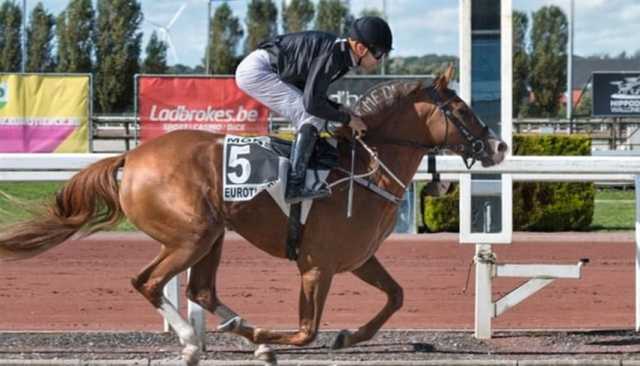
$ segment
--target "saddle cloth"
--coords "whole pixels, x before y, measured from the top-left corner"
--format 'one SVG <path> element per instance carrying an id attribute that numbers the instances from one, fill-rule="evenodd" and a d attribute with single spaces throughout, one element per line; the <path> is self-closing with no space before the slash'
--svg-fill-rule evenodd
<path id="1" fill-rule="evenodd" d="M 250 137 L 227 135 L 224 141 L 223 172 L 223 201 L 249 201 L 264 190 L 268 192 L 287 217 L 289 216 L 289 205 L 284 200 L 288 173 L 291 165 L 289 158 L 291 147 L 291 142 L 276 137 L 266 136 Z M 335 139 L 319 139 L 316 145 L 308 166 L 306 177 L 306 184 L 307 188 L 313 188 L 320 184 L 326 184 L 325 180 L 332 168 L 337 166 L 338 158 L 337 143 Z M 301 223 L 305 223 L 312 204 L 312 200 L 302 201 Z"/>

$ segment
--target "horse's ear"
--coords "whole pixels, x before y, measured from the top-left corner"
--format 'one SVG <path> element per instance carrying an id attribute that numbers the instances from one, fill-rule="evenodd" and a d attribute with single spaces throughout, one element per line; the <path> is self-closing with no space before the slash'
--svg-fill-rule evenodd
<path id="1" fill-rule="evenodd" d="M 455 72 L 454 67 L 452 63 L 450 63 L 446 70 L 444 74 L 444 78 L 447 86 L 452 79 L 453 79 L 454 73 Z"/>

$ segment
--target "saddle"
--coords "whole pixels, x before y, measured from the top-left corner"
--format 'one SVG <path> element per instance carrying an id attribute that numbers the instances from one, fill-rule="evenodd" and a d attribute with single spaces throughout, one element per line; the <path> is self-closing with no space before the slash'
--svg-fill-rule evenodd
<path id="1" fill-rule="evenodd" d="M 302 224 L 305 223 L 312 205 L 312 200 L 306 200 L 300 203 L 291 205 L 287 204 L 284 199 L 290 165 L 289 157 L 292 147 L 292 142 L 273 136 L 248 137 L 227 135 L 224 141 L 223 172 L 223 201 L 249 201 L 265 190 L 269 193 L 278 206 L 289 219 L 289 236 L 287 246 L 287 256 L 291 259 L 297 259 L 297 245 Z M 315 188 L 319 185 L 326 185 L 326 179 L 330 171 L 338 165 L 338 156 L 337 141 L 333 139 L 318 139 L 308 165 L 305 184 L 309 188 Z"/>
<path id="2" fill-rule="evenodd" d="M 293 142 L 272 136 L 264 136 L 250 137 L 227 135 L 224 142 L 223 172 L 224 176 L 223 187 L 223 200 L 228 201 L 249 201 L 265 189 L 269 191 L 276 201 L 280 201 L 274 196 L 278 193 L 275 187 L 281 185 L 286 188 L 286 181 L 289 168 L 289 157 Z M 313 154 L 309 161 L 307 173 L 307 186 L 312 187 L 316 184 L 325 184 L 324 180 L 330 171 L 338 165 L 338 156 L 337 143 L 335 139 L 319 139 L 315 146 Z"/>

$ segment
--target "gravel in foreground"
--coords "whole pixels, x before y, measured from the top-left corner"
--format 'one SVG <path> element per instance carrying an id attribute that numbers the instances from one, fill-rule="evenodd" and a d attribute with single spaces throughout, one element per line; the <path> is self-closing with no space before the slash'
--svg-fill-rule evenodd
<path id="1" fill-rule="evenodd" d="M 381 331 L 374 339 L 352 348 L 334 351 L 329 348 L 338 332 L 322 332 L 311 345 L 300 348 L 274 346 L 279 361 L 293 360 L 349 361 L 382 361 L 389 360 L 416 361 L 475 360 L 479 361 L 514 360 L 572 360 L 572 364 L 586 364 L 590 361 L 609 361 L 619 365 L 624 361 L 640 365 L 640 334 L 629 330 L 620 331 L 540 332 L 496 332 L 491 340 L 477 340 L 471 332 L 399 331 Z M 77 360 L 142 360 L 178 360 L 181 348 L 177 338 L 171 333 L 133 332 L 21 333 L 5 332 L 0 334 L 0 359 L 11 360 L 49 360 L 55 364 L 56 360 L 72 359 Z M 237 336 L 212 332 L 207 334 L 206 345 L 207 349 L 202 360 L 252 361 L 255 347 Z"/>

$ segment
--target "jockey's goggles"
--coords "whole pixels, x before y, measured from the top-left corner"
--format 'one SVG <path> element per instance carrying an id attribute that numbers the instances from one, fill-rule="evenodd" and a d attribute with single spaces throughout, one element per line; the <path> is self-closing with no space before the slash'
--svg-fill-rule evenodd
<path id="1" fill-rule="evenodd" d="M 368 49 L 372 56 L 378 61 L 384 57 L 388 52 L 382 49 L 377 48 L 373 46 L 369 47 L 368 48 Z"/>

